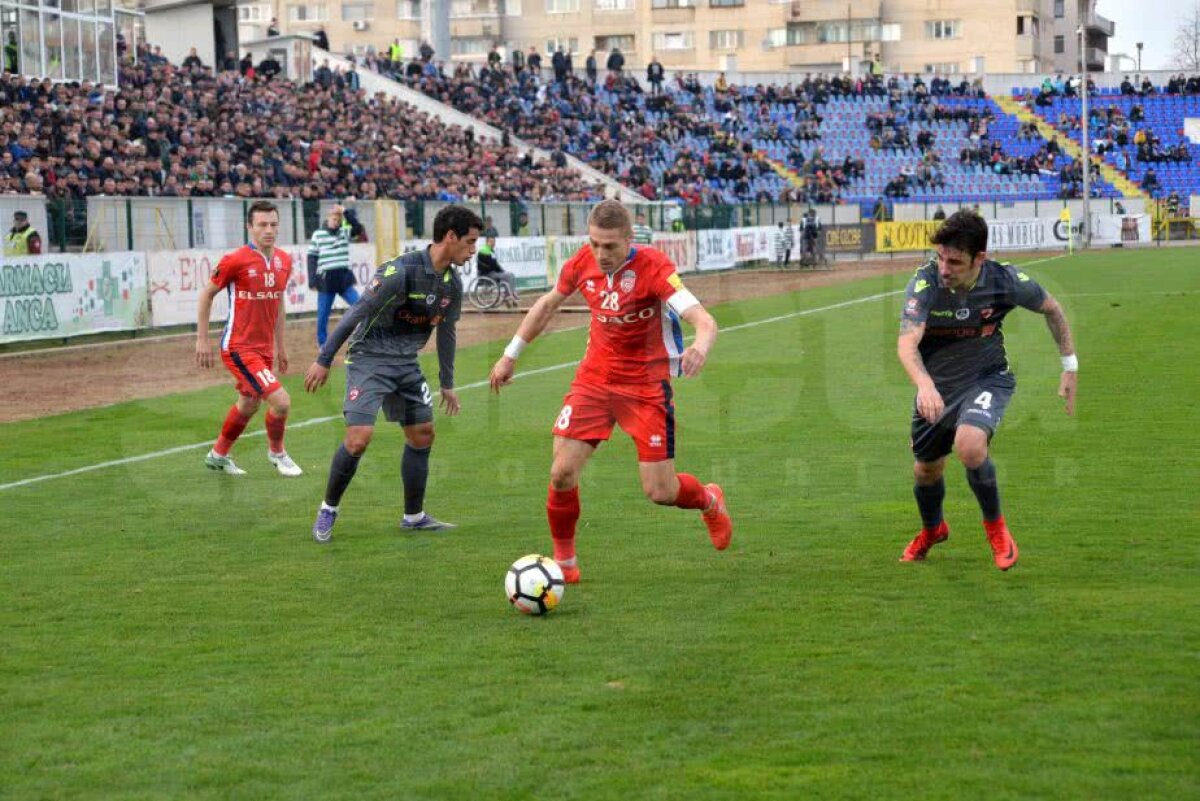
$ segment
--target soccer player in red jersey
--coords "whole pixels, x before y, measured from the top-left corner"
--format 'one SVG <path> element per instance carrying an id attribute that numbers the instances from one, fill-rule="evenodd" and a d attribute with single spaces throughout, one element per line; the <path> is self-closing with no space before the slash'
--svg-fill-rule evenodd
<path id="1" fill-rule="evenodd" d="M 222 361 L 236 380 L 238 399 L 228 412 L 219 437 L 205 459 L 206 467 L 234 475 L 243 475 L 245 471 L 237 467 L 229 456 L 229 451 L 263 401 L 267 401 L 266 427 L 268 439 L 268 459 L 283 476 L 300 476 L 303 470 L 285 452 L 283 443 L 290 398 L 273 371 L 286 372 L 288 365 L 283 333 L 286 291 L 292 268 L 291 257 L 275 247 L 279 226 L 278 209 L 270 202 L 260 201 L 250 205 L 247 227 L 251 243 L 223 257 L 214 270 L 210 284 L 202 290 L 198 306 L 196 361 L 200 367 L 208 368 L 214 365 L 212 345 L 209 339 L 209 319 L 213 298 L 224 290 L 229 296 L 229 315 L 220 343 Z"/>
<path id="2" fill-rule="evenodd" d="M 733 529 L 720 486 L 702 483 L 691 475 L 674 471 L 674 410 L 670 377 L 694 377 L 701 371 L 718 332 L 717 323 L 682 283 L 670 258 L 653 248 L 633 245 L 633 227 L 629 211 L 616 200 L 605 200 L 593 208 L 588 221 L 589 243 L 564 264 L 556 286 L 534 304 L 489 376 L 493 392 L 511 382 L 519 352 L 544 330 L 552 316 L 572 294 L 580 291 L 592 314 L 587 350 L 553 427 L 554 449 L 546 509 L 556 558 L 568 583 L 578 583 L 580 576 L 575 550 L 576 524 L 580 515 L 578 483 L 583 468 L 600 443 L 608 439 L 616 423 L 636 442 L 642 487 L 648 499 L 657 504 L 700 510 L 713 545 L 720 551 L 728 547 Z M 696 329 L 695 342 L 684 349 L 679 317 Z"/>

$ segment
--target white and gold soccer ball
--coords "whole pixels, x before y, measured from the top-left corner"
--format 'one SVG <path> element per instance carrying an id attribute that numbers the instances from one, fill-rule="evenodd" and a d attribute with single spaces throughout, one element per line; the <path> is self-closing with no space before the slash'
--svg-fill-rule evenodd
<path id="1" fill-rule="evenodd" d="M 509 569 L 505 578 L 505 590 L 509 602 L 521 612 L 532 615 L 543 615 L 555 609 L 561 601 L 565 590 L 564 576 L 560 567 L 552 558 L 536 554 L 531 554 L 519 558 Z"/>

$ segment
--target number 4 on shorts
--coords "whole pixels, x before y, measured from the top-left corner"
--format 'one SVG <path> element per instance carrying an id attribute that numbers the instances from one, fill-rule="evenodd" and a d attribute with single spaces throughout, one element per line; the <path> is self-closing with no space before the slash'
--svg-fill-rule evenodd
<path id="1" fill-rule="evenodd" d="M 989 410 L 992 403 L 992 393 L 985 391 L 979 394 L 973 402 L 973 404 L 978 406 L 984 410 Z"/>

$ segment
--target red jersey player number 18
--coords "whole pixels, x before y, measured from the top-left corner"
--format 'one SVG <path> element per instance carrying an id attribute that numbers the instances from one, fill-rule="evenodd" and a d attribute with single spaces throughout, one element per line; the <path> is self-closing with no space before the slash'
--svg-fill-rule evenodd
<path id="1" fill-rule="evenodd" d="M 649 246 L 633 246 L 633 226 L 628 210 L 614 199 L 594 206 L 588 221 L 588 243 L 564 265 L 557 284 L 531 307 L 503 355 L 491 369 L 490 384 L 495 393 L 511 382 L 521 350 L 542 332 L 566 299 L 579 292 L 591 313 L 587 350 L 552 427 L 554 450 L 546 508 L 556 558 L 569 584 L 580 580 L 574 540 L 580 511 L 578 479 L 589 458 L 617 425 L 636 442 L 640 480 L 647 498 L 657 504 L 700 510 L 712 543 L 719 551 L 729 547 L 733 525 L 726 508 L 721 486 L 701 483 L 693 475 L 675 472 L 675 414 L 671 377 L 695 377 L 703 368 L 718 331 L 714 319 L 684 285 L 669 257 Z M 680 320 L 695 328 L 694 342 L 685 348 Z"/>
<path id="2" fill-rule="evenodd" d="M 289 368 L 283 333 L 286 293 L 292 270 L 291 256 L 275 247 L 280 219 L 275 205 L 262 200 L 249 206 L 247 230 L 250 243 L 224 256 L 215 268 L 210 283 L 202 290 L 198 305 L 196 355 L 197 365 L 207 369 L 214 365 L 213 346 L 209 338 L 209 318 L 214 297 L 224 291 L 229 297 L 229 313 L 220 342 L 221 361 L 235 379 L 238 398 L 227 414 L 218 438 L 204 460 L 207 468 L 233 475 L 243 475 L 228 453 L 264 400 L 267 404 L 268 461 L 284 476 L 299 476 L 303 471 L 285 452 L 283 441 L 291 399 L 277 378 Z"/>

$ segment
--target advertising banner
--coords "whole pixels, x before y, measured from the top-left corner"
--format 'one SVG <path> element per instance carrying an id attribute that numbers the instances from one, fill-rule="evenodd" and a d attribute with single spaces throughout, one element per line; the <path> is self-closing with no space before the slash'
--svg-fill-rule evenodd
<path id="1" fill-rule="evenodd" d="M 1031 218 L 995 219 L 988 221 L 989 231 L 987 251 L 1031 250 L 1061 247 L 1066 241 L 1060 242 L 1055 239 L 1053 229 L 1058 220 Z"/>
<path id="2" fill-rule="evenodd" d="M 547 249 L 548 261 L 546 275 L 550 283 L 556 282 L 564 264 L 578 252 L 588 241 L 586 236 L 556 236 L 547 238 Z"/>
<path id="3" fill-rule="evenodd" d="M 1116 245 L 1151 241 L 1151 219 L 1147 214 L 1128 215 L 1094 214 L 1093 221 L 1092 243 L 1102 245 Z"/>
<path id="4" fill-rule="evenodd" d="M 652 246 L 666 254 L 674 263 L 680 273 L 692 272 L 696 270 L 697 257 L 696 250 L 696 237 L 694 232 L 655 232 L 652 242 Z"/>
<path id="5" fill-rule="evenodd" d="M 145 256 L 148 273 L 151 326 L 159 327 L 195 323 L 200 291 L 209 283 L 214 269 L 224 255 L 231 251 L 217 250 L 153 251 Z M 281 249 L 292 257 L 292 275 L 289 281 L 286 308 L 289 313 L 315 311 L 317 307 L 316 293 L 307 287 L 306 250 L 305 246 L 289 246 Z M 215 296 L 210 321 L 224 321 L 228 315 L 228 305 L 225 292 Z"/>
<path id="6" fill-rule="evenodd" d="M 921 251 L 931 249 L 929 239 L 941 223 L 937 221 L 912 221 L 896 222 L 875 222 L 876 252 L 902 252 Z"/>
<path id="7" fill-rule="evenodd" d="M 732 230 L 735 263 L 744 264 L 773 260 L 774 255 L 773 250 L 774 234 L 777 229 L 767 226 L 736 228 Z"/>
<path id="8" fill-rule="evenodd" d="M 0 265 L 0 299 L 3 318 L 0 322 L 0 342 L 69 337 L 106 331 L 130 330 L 147 326 L 150 316 L 147 298 L 147 268 L 144 254 L 119 252 L 99 254 L 72 254 L 6 257 Z"/>
<path id="9" fill-rule="evenodd" d="M 696 231 L 697 251 L 697 269 L 702 271 L 732 268 L 735 264 L 733 231 L 726 229 L 711 229 Z"/>
<path id="10" fill-rule="evenodd" d="M 870 222 L 860 224 L 839 224 L 822 227 L 822 235 L 824 239 L 824 253 L 856 253 L 861 254 L 875 252 L 875 225 Z M 798 236 L 797 243 L 801 242 Z"/>

